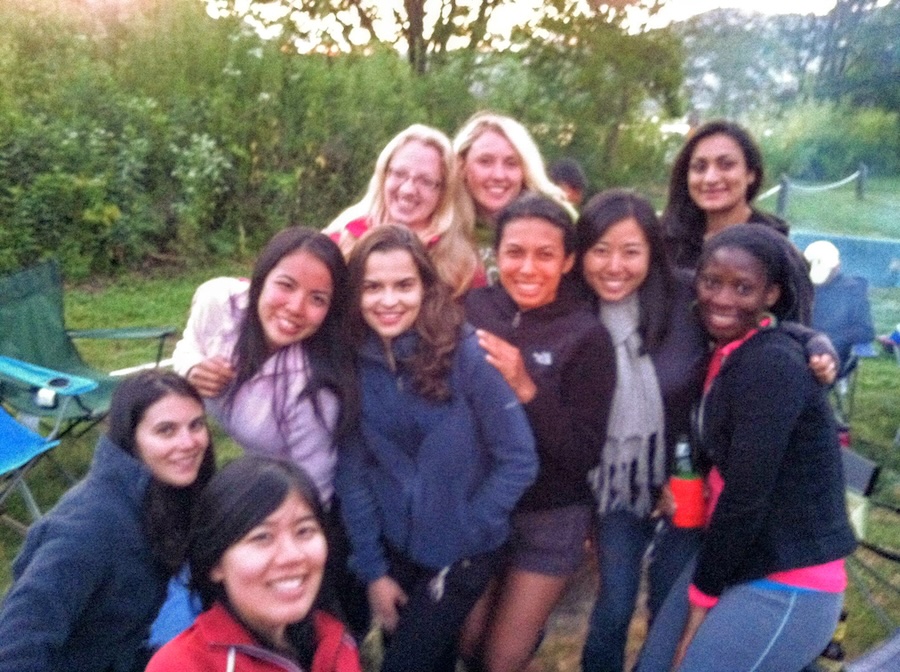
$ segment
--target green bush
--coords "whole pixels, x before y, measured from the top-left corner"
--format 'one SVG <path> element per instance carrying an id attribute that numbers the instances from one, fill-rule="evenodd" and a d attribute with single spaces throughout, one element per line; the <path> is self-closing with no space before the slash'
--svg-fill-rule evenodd
<path id="1" fill-rule="evenodd" d="M 897 114 L 875 109 L 852 108 L 830 104 L 810 103 L 791 108 L 779 120 L 761 120 L 754 125 L 767 162 L 767 171 L 774 180 L 782 173 L 794 178 L 815 181 L 837 180 L 855 171 L 861 162 L 866 164 L 873 173 L 883 175 L 895 175 L 900 173 L 900 118 Z"/>

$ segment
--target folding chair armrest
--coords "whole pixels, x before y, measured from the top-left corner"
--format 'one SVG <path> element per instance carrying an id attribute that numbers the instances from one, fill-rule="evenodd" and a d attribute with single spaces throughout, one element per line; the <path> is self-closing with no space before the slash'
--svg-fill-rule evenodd
<path id="1" fill-rule="evenodd" d="M 847 488 L 854 490 L 866 497 L 870 496 L 876 484 L 881 469 L 878 464 L 848 448 L 841 448 L 841 454 L 844 478 Z"/>
<path id="2" fill-rule="evenodd" d="M 36 365 L 6 356 L 0 356 L 0 377 L 5 378 L 37 388 L 46 388 L 64 396 L 74 396 L 88 392 L 97 388 L 98 383 L 91 379 L 57 371 Z"/>
<path id="3" fill-rule="evenodd" d="M 134 327 L 99 329 L 77 330 L 71 329 L 67 330 L 67 334 L 72 338 L 99 339 L 145 339 L 164 338 L 175 335 L 177 332 L 176 327 L 167 326 L 163 327 Z"/>
<path id="4" fill-rule="evenodd" d="M 177 328 L 170 326 L 162 327 L 132 327 L 80 330 L 67 330 L 67 334 L 72 338 L 99 339 L 156 339 L 158 343 L 156 357 L 156 365 L 158 366 L 162 358 L 165 342 L 168 337 L 173 336 L 177 333 Z"/>

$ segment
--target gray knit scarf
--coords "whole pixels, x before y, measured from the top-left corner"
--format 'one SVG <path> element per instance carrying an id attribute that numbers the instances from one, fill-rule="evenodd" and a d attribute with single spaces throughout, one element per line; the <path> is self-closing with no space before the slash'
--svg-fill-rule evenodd
<path id="1" fill-rule="evenodd" d="M 663 405 L 655 369 L 649 355 L 640 353 L 641 339 L 638 332 L 639 314 L 638 296 L 636 292 L 621 301 L 601 304 L 600 318 L 610 333 L 616 354 L 617 376 L 606 439 L 600 459 L 600 466 L 589 473 L 589 481 L 596 497 L 600 514 L 620 510 L 630 511 L 640 516 L 648 515 L 655 505 L 651 488 L 663 484 L 666 471 L 666 460 Z"/>

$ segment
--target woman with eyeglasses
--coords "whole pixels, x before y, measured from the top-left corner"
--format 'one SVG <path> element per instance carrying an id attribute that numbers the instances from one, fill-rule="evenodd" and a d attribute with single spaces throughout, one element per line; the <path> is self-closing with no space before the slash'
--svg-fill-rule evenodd
<path id="1" fill-rule="evenodd" d="M 455 297 L 462 295 L 471 285 L 484 285 L 484 273 L 479 264 L 472 238 L 472 221 L 460 216 L 454 154 L 449 139 L 439 130 L 415 123 L 401 132 L 386 145 L 379 156 L 366 193 L 360 201 L 340 214 L 324 231 L 337 242 L 347 257 L 359 239 L 370 228 L 391 224 L 402 225 L 414 231 L 424 245 L 442 280 L 450 286 Z"/>

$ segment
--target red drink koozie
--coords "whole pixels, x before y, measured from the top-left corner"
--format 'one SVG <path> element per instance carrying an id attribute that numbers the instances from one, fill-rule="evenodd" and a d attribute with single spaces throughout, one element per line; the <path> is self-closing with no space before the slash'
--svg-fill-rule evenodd
<path id="1" fill-rule="evenodd" d="M 706 514 L 705 508 L 704 481 L 700 477 L 686 478 L 671 476 L 669 482 L 675 505 L 675 511 L 671 521 L 676 527 L 685 528 L 694 528 L 704 526 Z"/>

